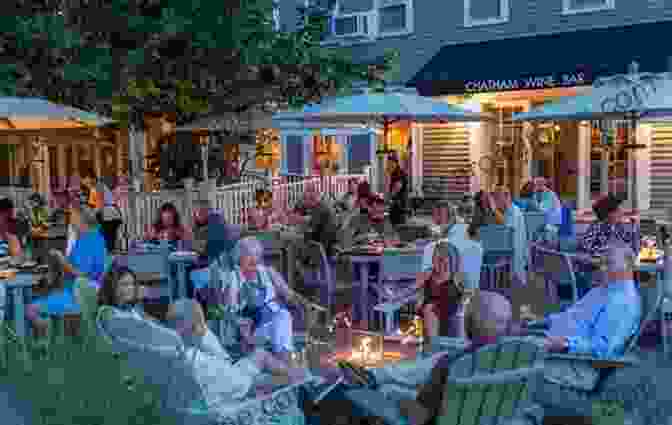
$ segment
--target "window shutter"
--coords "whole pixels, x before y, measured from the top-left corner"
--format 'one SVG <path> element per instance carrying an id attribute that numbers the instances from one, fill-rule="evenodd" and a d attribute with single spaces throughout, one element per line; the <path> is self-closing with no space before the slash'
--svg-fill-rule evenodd
<path id="1" fill-rule="evenodd" d="M 369 134 L 364 134 L 362 135 L 355 135 L 349 136 L 348 162 L 350 173 L 356 174 L 360 174 L 364 172 L 364 167 L 372 164 L 373 160 L 372 156 L 371 147 L 373 136 Z"/>
<path id="2" fill-rule="evenodd" d="M 286 136 L 286 150 L 287 156 L 286 161 L 288 174 L 304 175 L 305 173 L 304 145 L 303 136 L 294 135 Z"/>

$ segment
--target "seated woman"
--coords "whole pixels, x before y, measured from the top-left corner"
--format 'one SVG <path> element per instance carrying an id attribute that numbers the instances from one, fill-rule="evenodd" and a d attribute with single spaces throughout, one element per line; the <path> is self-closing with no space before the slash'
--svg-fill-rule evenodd
<path id="1" fill-rule="evenodd" d="M 265 351 L 258 350 L 248 357 L 234 362 L 220 344 L 217 338 L 207 327 L 202 309 L 198 303 L 190 299 L 180 299 L 169 306 L 167 319 L 182 338 L 186 346 L 194 354 L 185 357 L 193 360 L 196 365 L 194 370 L 206 396 L 206 407 L 213 407 L 227 402 L 241 399 L 247 395 L 254 382 L 254 378 L 263 371 L 299 380 L 307 375 L 305 371 L 288 367 Z M 139 297 L 140 288 L 137 284 L 133 273 L 129 269 L 119 268 L 107 273 L 99 297 L 99 305 L 111 307 L 111 316 L 106 319 L 106 329 L 113 335 L 118 332 L 122 333 L 127 330 L 118 319 L 131 317 L 140 320 L 154 320 L 134 306 Z M 120 323 L 115 329 L 115 320 Z"/>
<path id="2" fill-rule="evenodd" d="M 16 233 L 16 221 L 14 218 L 14 204 L 10 198 L 4 198 L 0 200 L 0 252 L 1 256 L 9 256 L 17 258 L 23 256 L 23 251 L 19 240 Z"/>
<path id="3" fill-rule="evenodd" d="M 267 230 L 272 226 L 276 224 L 287 224 L 287 213 L 279 206 L 274 206 L 273 196 L 271 190 L 262 189 L 258 189 L 255 194 L 256 208 L 250 208 L 247 212 L 247 217 L 249 226 L 257 230 Z"/>
<path id="4" fill-rule="evenodd" d="M 223 269 L 215 265 L 211 266 L 211 277 L 221 282 L 225 296 L 226 310 L 233 326 L 245 319 L 250 320 L 253 324 L 253 330 L 241 332 L 243 344 L 251 344 L 253 336 L 269 339 L 273 352 L 284 360 L 289 361 L 290 353 L 294 351 L 293 340 L 293 324 L 291 314 L 283 304 L 289 302 L 293 295 L 282 276 L 270 267 L 261 264 L 263 248 L 256 238 L 243 238 L 237 244 L 232 255 L 234 263 L 234 269 Z"/>
<path id="5" fill-rule="evenodd" d="M 182 224 L 180 215 L 174 204 L 169 202 L 163 204 L 160 209 L 158 218 L 145 235 L 145 239 L 154 241 L 165 240 L 174 242 L 179 241 L 192 240 L 191 230 L 186 226 Z"/>
<path id="6" fill-rule="evenodd" d="M 579 240 L 579 249 L 594 256 L 602 255 L 609 248 L 609 244 L 615 241 L 619 241 L 632 246 L 633 240 L 636 236 L 628 222 L 632 221 L 632 224 L 637 224 L 637 219 L 627 219 L 621 206 L 624 197 L 610 194 L 598 200 L 593 205 L 593 210 L 598 220 L 589 226 L 586 232 Z"/>
<path id="7" fill-rule="evenodd" d="M 433 267 L 426 281 L 421 283 L 424 289 L 424 298 L 418 309 L 422 317 L 425 328 L 424 334 L 430 339 L 439 336 L 456 337 L 481 340 L 485 338 L 493 338 L 507 333 L 512 316 L 512 308 L 510 302 L 502 295 L 492 292 L 475 289 L 469 291 L 465 289 L 463 267 L 463 259 L 455 245 L 447 241 L 441 241 L 435 247 L 433 257 Z"/>
<path id="8" fill-rule="evenodd" d="M 70 253 L 66 258 L 59 250 L 51 250 L 50 255 L 54 265 L 59 264 L 64 269 L 63 282 L 47 296 L 37 299 L 29 306 L 27 314 L 37 329 L 46 330 L 47 320 L 50 315 L 60 315 L 80 312 L 74 297 L 73 288 L 75 279 L 81 276 L 87 277 L 90 282 L 100 282 L 107 265 L 107 253 L 105 240 L 99 229 L 97 219 L 94 211 L 85 205 L 76 204 L 71 210 L 70 215 L 71 224 L 78 228 L 78 236 Z"/>

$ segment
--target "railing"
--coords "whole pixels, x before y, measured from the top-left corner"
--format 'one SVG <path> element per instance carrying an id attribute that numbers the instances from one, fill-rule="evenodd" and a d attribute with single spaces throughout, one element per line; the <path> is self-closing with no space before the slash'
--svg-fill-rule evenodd
<path id="1" fill-rule="evenodd" d="M 115 191 L 115 197 L 122 213 L 126 229 L 124 239 L 133 239 L 140 238 L 154 221 L 162 204 L 172 202 L 179 212 L 184 222 L 189 223 L 193 207 L 193 201 L 198 198 L 199 192 L 193 183 L 186 183 L 185 189 L 135 193 L 122 191 Z M 274 208 L 287 209 L 293 208 L 302 198 L 306 185 L 314 184 L 319 192 L 329 196 L 337 197 L 347 192 L 348 182 L 351 178 L 367 179 L 367 175 L 340 175 L 328 177 L 309 177 L 305 178 L 291 177 L 274 178 L 272 189 Z M 209 196 L 214 202 L 215 207 L 222 212 L 227 222 L 234 224 L 247 225 L 247 211 L 256 206 L 255 191 L 266 187 L 266 183 L 258 178 L 250 181 L 214 188 L 214 195 Z"/>

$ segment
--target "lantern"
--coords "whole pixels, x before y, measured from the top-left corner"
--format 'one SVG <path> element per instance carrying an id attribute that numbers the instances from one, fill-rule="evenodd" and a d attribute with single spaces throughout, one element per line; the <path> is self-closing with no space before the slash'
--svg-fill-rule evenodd
<path id="1" fill-rule="evenodd" d="M 256 151 L 255 155 L 256 165 L 257 168 L 275 170 L 279 168 L 280 158 L 280 150 L 281 152 L 279 131 L 274 129 L 259 129 L 256 133 Z"/>

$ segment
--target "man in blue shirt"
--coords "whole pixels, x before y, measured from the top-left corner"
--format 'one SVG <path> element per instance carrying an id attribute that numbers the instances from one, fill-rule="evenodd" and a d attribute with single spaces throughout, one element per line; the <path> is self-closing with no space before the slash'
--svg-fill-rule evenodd
<path id="1" fill-rule="evenodd" d="M 548 351 L 586 354 L 598 358 L 606 358 L 622 355 L 628 341 L 635 333 L 640 323 L 642 312 L 641 298 L 634 277 L 633 272 L 637 257 L 630 247 L 623 243 L 615 242 L 608 248 L 606 257 L 607 279 L 599 286 L 594 287 L 574 305 L 564 312 L 549 315 L 544 319 L 527 326 L 545 329 L 546 339 L 544 345 Z"/>

